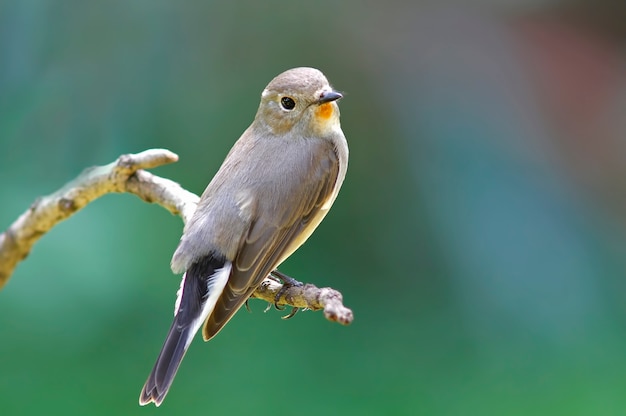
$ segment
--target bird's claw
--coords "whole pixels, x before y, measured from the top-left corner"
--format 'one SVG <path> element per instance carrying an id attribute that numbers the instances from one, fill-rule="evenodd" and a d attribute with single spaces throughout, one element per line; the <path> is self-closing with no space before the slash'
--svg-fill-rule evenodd
<path id="1" fill-rule="evenodd" d="M 288 315 L 281 317 L 281 319 L 286 320 L 291 318 L 301 309 L 298 307 L 292 307 L 292 309 L 290 313 Z"/>
<path id="2" fill-rule="evenodd" d="M 274 298 L 274 307 L 278 310 L 284 310 L 284 307 L 279 306 L 278 303 L 283 294 L 291 287 L 299 287 L 303 286 L 303 283 L 291 277 L 284 274 L 276 269 L 270 273 L 271 276 L 278 279 L 282 281 L 282 286 L 276 294 Z M 288 319 L 294 316 L 300 308 L 294 307 L 288 316 L 283 317 L 283 319 Z"/>

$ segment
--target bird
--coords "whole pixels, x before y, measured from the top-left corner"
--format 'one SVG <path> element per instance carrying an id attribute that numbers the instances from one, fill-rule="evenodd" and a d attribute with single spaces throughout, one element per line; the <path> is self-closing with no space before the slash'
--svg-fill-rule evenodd
<path id="1" fill-rule="evenodd" d="M 254 120 L 235 143 L 219 169 L 202 194 L 194 213 L 186 225 L 171 261 L 172 272 L 183 275 L 175 304 L 174 318 L 158 358 L 140 394 L 139 403 L 160 406 L 168 392 L 184 356 L 196 333 L 202 328 L 203 340 L 208 341 L 222 329 L 266 277 L 306 241 L 328 212 L 336 198 L 346 175 L 349 154 L 347 142 L 340 125 L 340 114 L 337 102 L 344 95 L 332 88 L 324 74 L 318 69 L 298 66 L 274 77 L 263 91 Z"/>

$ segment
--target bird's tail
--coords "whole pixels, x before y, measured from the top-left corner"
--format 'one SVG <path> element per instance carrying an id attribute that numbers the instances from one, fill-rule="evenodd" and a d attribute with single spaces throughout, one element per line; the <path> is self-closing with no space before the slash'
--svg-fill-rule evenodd
<path id="1" fill-rule="evenodd" d="M 139 403 L 143 405 L 154 402 L 156 406 L 160 405 L 168 391 L 189 345 L 195 334 L 190 326 L 181 329 L 178 318 L 176 317 L 168 333 L 167 337 L 153 369 L 148 378 L 143 388 L 140 396 Z"/>
<path id="2" fill-rule="evenodd" d="M 231 268 L 231 263 L 217 260 L 212 256 L 208 256 L 193 264 L 183 277 L 176 304 L 175 317 L 154 367 L 147 380 L 142 390 L 139 400 L 140 406 L 153 402 L 158 406 L 162 403 L 170 387 L 185 354 L 195 334 L 211 313 L 228 280 Z"/>

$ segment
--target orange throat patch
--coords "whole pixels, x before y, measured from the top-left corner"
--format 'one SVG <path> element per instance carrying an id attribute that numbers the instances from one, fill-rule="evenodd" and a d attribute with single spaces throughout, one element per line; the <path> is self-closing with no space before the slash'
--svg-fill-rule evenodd
<path id="1" fill-rule="evenodd" d="M 330 118 L 333 115 L 334 111 L 333 104 L 330 102 L 319 105 L 316 111 L 316 116 L 321 119 L 326 120 Z"/>

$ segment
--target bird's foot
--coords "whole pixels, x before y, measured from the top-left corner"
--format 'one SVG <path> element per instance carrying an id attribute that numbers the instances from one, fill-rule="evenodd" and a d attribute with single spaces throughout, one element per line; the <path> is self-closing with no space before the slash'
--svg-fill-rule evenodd
<path id="1" fill-rule="evenodd" d="M 291 277 L 284 274 L 276 269 L 270 273 L 271 276 L 282 281 L 283 284 L 281 288 L 276 294 L 274 298 L 274 307 L 278 310 L 284 310 L 284 307 L 279 307 L 278 303 L 281 297 L 289 288 L 294 287 L 301 287 L 305 284 Z M 292 317 L 297 313 L 300 308 L 296 307 L 293 307 L 291 312 L 286 316 L 282 319 L 288 319 Z"/>

